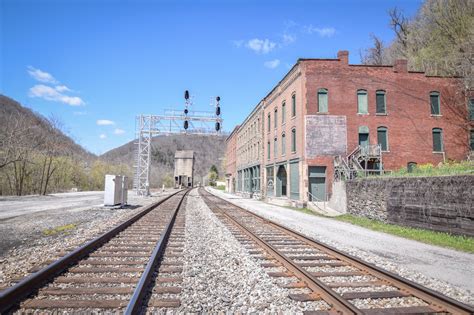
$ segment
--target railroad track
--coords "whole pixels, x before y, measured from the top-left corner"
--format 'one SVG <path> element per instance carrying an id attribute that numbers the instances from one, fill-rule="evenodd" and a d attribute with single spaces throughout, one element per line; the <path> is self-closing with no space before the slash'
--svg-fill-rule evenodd
<path id="1" fill-rule="evenodd" d="M 120 311 L 126 314 L 135 314 L 152 310 L 164 310 L 180 306 L 179 294 L 183 261 L 181 257 L 184 245 L 184 217 L 185 207 L 183 203 L 189 190 L 183 190 L 147 207 L 137 215 L 95 239 L 87 243 L 0 293 L 0 313 L 31 313 L 38 310 L 42 313 L 59 311 L 74 312 L 97 312 Z"/>
<path id="2" fill-rule="evenodd" d="M 201 188 L 199 192 L 208 206 L 255 258 L 260 261 L 262 266 L 270 276 L 282 279 L 281 286 L 287 288 L 291 299 L 302 302 L 325 301 L 327 308 L 304 312 L 308 314 L 474 314 L 474 308 L 459 302 L 432 290 L 345 253 L 323 243 L 310 239 L 299 233 L 275 223 L 213 195 Z"/>

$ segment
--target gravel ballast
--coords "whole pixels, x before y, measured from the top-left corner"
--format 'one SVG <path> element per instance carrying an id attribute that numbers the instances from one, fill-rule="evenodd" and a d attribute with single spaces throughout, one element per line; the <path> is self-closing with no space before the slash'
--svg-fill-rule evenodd
<path id="1" fill-rule="evenodd" d="M 207 189 L 212 193 L 248 210 L 301 233 L 309 237 L 327 244 L 347 253 L 358 257 L 366 261 L 460 301 L 474 306 L 474 277 L 471 270 L 474 263 L 474 255 L 455 251 L 421 243 L 351 225 L 346 223 L 319 217 L 249 199 L 245 199 L 213 189 Z"/>
<path id="2" fill-rule="evenodd" d="M 239 313 L 276 313 L 280 312 L 289 313 L 300 313 L 304 310 L 326 309 L 327 305 L 323 302 L 297 302 L 287 298 L 289 290 L 277 286 L 277 279 L 269 277 L 264 269 L 257 263 L 212 212 L 198 195 L 197 190 L 193 190 L 188 197 L 186 220 L 186 235 L 184 275 L 181 312 L 216 313 L 220 312 Z"/>
<path id="3" fill-rule="evenodd" d="M 45 201 L 47 205 L 43 211 L 32 212 L 0 221 L 0 245 L 2 249 L 0 253 L 0 290 L 13 284 L 12 280 L 17 280 L 26 276 L 31 272 L 45 265 L 47 261 L 57 258 L 110 229 L 141 211 L 141 207 L 162 199 L 173 191 L 169 191 L 148 197 L 139 197 L 129 192 L 128 206 L 122 209 L 115 207 L 91 206 L 87 208 L 71 208 L 70 204 L 64 203 L 62 208 L 49 209 L 49 198 Z M 35 201 L 40 209 L 42 197 L 37 197 Z M 69 227 L 62 231 L 55 231 L 59 227 Z M 29 203 L 33 197 L 28 196 L 25 202 Z M 53 231 L 49 233 L 45 231 Z"/>

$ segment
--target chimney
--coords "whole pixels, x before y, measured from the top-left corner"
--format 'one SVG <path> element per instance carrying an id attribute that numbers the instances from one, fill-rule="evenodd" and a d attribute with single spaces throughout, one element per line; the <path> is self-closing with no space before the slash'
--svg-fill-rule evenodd
<path id="1" fill-rule="evenodd" d="M 349 52 L 346 50 L 341 50 L 343 51 L 338 51 L 337 56 L 340 61 L 344 64 L 348 64 Z"/>
<path id="2" fill-rule="evenodd" d="M 394 72 L 399 73 L 406 73 L 408 72 L 407 65 L 407 60 L 405 59 L 397 59 L 394 64 L 393 67 Z"/>

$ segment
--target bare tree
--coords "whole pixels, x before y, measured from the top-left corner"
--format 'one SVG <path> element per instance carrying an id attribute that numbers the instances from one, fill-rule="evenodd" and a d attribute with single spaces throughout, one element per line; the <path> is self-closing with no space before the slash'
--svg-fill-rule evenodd
<path id="1" fill-rule="evenodd" d="M 386 63 L 385 58 L 385 46 L 383 42 L 380 38 L 373 34 L 370 35 L 373 43 L 372 47 L 366 49 L 364 53 L 361 53 L 361 61 L 363 64 L 372 65 L 382 65 Z"/>

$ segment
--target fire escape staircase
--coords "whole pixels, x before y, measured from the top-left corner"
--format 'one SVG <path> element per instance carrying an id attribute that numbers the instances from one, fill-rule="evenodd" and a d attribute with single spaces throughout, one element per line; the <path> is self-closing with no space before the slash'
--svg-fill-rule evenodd
<path id="1" fill-rule="evenodd" d="M 358 145 L 347 157 L 341 156 L 336 156 L 334 160 L 335 176 L 335 181 L 346 180 L 350 180 L 355 178 L 358 176 L 365 176 L 373 174 L 383 174 L 382 161 L 382 152 L 381 147 L 378 143 L 374 145 Z"/>

